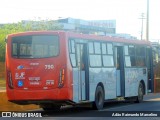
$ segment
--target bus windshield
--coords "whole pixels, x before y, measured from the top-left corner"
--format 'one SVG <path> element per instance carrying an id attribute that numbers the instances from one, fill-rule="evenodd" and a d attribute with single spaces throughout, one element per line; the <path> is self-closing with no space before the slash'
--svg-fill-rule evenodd
<path id="1" fill-rule="evenodd" d="M 13 37 L 12 40 L 12 57 L 17 58 L 41 58 L 54 57 L 58 55 L 59 53 L 59 40 L 58 36 L 52 35 L 30 35 L 28 36 L 23 36 Z"/>

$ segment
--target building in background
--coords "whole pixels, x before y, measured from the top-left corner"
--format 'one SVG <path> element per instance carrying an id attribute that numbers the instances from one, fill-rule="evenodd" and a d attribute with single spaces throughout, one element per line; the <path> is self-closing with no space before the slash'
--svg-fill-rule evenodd
<path id="1" fill-rule="evenodd" d="M 48 27 L 53 25 L 55 24 L 51 24 L 56 21 L 62 28 L 63 30 L 86 34 L 94 34 L 103 36 L 107 36 L 123 38 L 133 40 L 137 39 L 136 37 L 129 35 L 131 34 L 125 33 L 116 33 L 116 20 L 86 20 L 71 18 L 61 18 L 57 20 L 25 20 L 23 20 L 21 21 L 25 28 L 30 22 L 32 26 L 32 27 L 36 29 L 37 25 L 42 24 L 41 26 L 44 27 L 43 24 L 48 24 Z M 4 24 L 0 25 L 0 26 L 4 26 L 2 25 Z"/>
<path id="2" fill-rule="evenodd" d="M 63 30 L 76 32 L 86 34 L 94 34 L 106 36 L 119 37 L 129 39 L 137 39 L 137 38 L 130 35 L 131 34 L 121 33 L 122 34 L 118 33 L 117 35 L 116 30 L 116 20 L 86 20 L 70 18 L 66 18 L 62 19 L 59 19 L 58 21 L 61 25 L 63 29 Z"/>
<path id="3" fill-rule="evenodd" d="M 115 34 L 107 34 L 107 36 L 108 36 L 116 37 L 123 38 L 131 40 L 138 40 L 137 37 L 133 36 L 129 35 L 131 34 L 123 33 L 117 33 Z"/>
<path id="4" fill-rule="evenodd" d="M 64 30 L 69 31 L 67 30 L 77 32 L 79 33 L 90 34 L 92 34 L 104 35 L 111 34 L 115 34 L 116 32 L 116 20 L 86 20 L 78 19 L 70 18 L 66 18 L 64 19 L 59 19 L 58 22 L 62 25 Z"/>

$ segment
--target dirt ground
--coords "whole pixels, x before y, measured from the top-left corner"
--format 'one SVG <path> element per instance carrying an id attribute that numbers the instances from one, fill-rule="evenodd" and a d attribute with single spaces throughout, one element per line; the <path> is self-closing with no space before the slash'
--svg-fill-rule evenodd
<path id="1" fill-rule="evenodd" d="M 39 106 L 37 105 L 19 105 L 12 103 L 8 101 L 7 95 L 5 91 L 1 91 L 0 89 L 0 97 L 1 101 L 0 99 L 0 104 L 1 108 L 0 106 L 0 111 L 24 111 L 28 110 L 39 109 Z"/>

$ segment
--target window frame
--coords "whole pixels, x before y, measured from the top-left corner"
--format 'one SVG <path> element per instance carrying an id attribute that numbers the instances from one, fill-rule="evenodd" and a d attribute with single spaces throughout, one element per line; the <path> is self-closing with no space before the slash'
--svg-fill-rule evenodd
<path id="1" fill-rule="evenodd" d="M 132 44 L 124 44 L 124 60 L 125 62 L 124 61 L 125 67 L 129 68 L 133 68 L 137 67 L 136 64 L 136 45 Z M 133 46 L 134 48 L 134 54 L 132 54 L 134 55 L 130 54 L 129 50 L 129 46 Z M 129 66 L 126 65 L 126 57 L 130 57 L 130 63 L 131 65 Z M 134 57 L 134 65 L 132 65 L 132 64 L 131 57 Z M 128 49 L 128 54 L 125 53 L 126 52 L 125 48 L 127 45 Z"/>
<path id="2" fill-rule="evenodd" d="M 102 48 L 104 43 L 106 51 L 106 54 L 103 53 L 103 47 L 102 50 L 102 61 L 103 67 L 108 68 L 116 67 L 115 66 L 115 60 L 114 53 L 115 55 L 114 51 L 114 47 L 112 42 L 103 42 L 101 43 L 102 45 L 101 44 Z M 104 65 L 104 62 L 103 57 L 105 56 L 109 56 L 113 58 L 113 66 Z M 110 51 L 108 49 L 108 45 L 111 44 L 112 46 L 112 54 L 111 54 L 107 51 Z"/>
<path id="3" fill-rule="evenodd" d="M 101 41 L 95 40 L 88 40 L 88 49 L 89 61 L 89 67 L 94 68 L 102 68 L 103 67 L 102 56 L 102 50 Z M 91 59 L 90 58 L 91 54 L 92 56 L 95 55 L 100 55 L 100 60 L 101 58 L 100 63 L 101 65 L 96 66 L 92 66 L 90 61 Z M 100 45 L 100 53 L 96 53 L 95 51 L 96 51 L 95 47 L 95 43 L 99 43 Z M 93 43 L 93 53 L 90 53 L 90 45 L 89 44 L 92 43 Z"/>
<path id="4" fill-rule="evenodd" d="M 139 67 L 146 67 L 147 66 L 146 63 L 146 46 L 138 45 L 136 47 L 136 66 Z M 137 55 L 137 47 L 142 48 L 143 48 L 144 52 L 144 54 L 142 53 L 141 55 Z M 144 60 L 143 64 L 145 65 L 138 65 L 137 62 L 138 61 L 137 58 L 143 58 L 142 62 Z M 141 50 L 140 49 L 140 51 L 141 51 Z"/>
<path id="5" fill-rule="evenodd" d="M 15 59 L 40 59 L 51 58 L 56 57 L 60 55 L 60 39 L 59 35 L 51 34 L 39 34 L 41 35 L 37 34 L 32 34 L 34 35 L 29 35 L 19 36 L 15 36 L 11 38 L 11 57 Z M 57 55 L 53 56 L 43 57 L 19 57 L 21 56 L 20 53 L 20 47 L 21 43 L 20 40 L 15 40 L 15 41 L 17 41 L 18 42 L 14 42 L 14 40 L 14 39 L 17 39 L 15 38 L 19 39 L 21 37 L 34 37 L 35 36 L 52 36 L 57 37 L 57 43 L 58 47 L 57 51 L 58 49 Z M 13 44 L 16 43 L 17 49 L 17 55 L 13 55 Z M 24 42 L 21 44 L 29 45 L 29 41 L 28 44 L 25 39 Z M 55 40 L 50 40 L 53 41 Z M 25 56 L 27 56 L 26 54 Z"/>
<path id="6" fill-rule="evenodd" d="M 69 54 L 70 62 L 72 67 L 75 68 L 77 67 L 77 57 L 75 45 L 76 43 L 76 38 L 68 38 L 68 42 Z M 74 54 L 75 58 L 75 64 L 76 62 L 75 66 L 73 65 L 71 57 L 72 54 Z M 72 51 L 72 42 L 70 41 L 74 41 L 74 51 Z"/>

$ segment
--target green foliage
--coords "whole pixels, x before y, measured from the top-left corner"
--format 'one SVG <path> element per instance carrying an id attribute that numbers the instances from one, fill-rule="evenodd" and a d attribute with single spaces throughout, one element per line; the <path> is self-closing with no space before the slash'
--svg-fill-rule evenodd
<path id="1" fill-rule="evenodd" d="M 4 41 L 7 35 L 10 34 L 19 32 L 32 31 L 48 30 L 59 30 L 63 28 L 58 24 L 58 22 L 50 20 L 40 20 L 38 21 L 23 21 L 16 23 L 1 25 L 0 26 L 0 61 L 2 61 L 2 63 L 5 59 L 5 41 Z"/>

